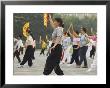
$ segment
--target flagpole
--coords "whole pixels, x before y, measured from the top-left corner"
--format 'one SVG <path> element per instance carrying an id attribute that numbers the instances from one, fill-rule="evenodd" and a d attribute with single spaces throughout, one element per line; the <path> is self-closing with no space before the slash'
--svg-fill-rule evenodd
<path id="1" fill-rule="evenodd" d="M 39 43 L 41 43 L 41 36 L 40 34 Z"/>

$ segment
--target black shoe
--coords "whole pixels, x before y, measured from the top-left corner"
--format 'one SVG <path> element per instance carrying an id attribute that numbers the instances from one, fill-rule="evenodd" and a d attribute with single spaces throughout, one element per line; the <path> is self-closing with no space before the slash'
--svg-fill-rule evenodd
<path id="1" fill-rule="evenodd" d="M 80 68 L 81 66 L 80 65 L 76 65 L 76 68 Z"/>
<path id="2" fill-rule="evenodd" d="M 88 66 L 84 66 L 81 68 L 88 68 Z"/>
<path id="3" fill-rule="evenodd" d="M 59 74 L 56 75 L 62 76 L 65 74 L 63 73 Z"/>
<path id="4" fill-rule="evenodd" d="M 17 68 L 23 68 L 23 65 L 18 65 Z"/>
<path id="5" fill-rule="evenodd" d="M 29 68 L 33 67 L 31 66 L 33 65 L 29 66 Z"/>

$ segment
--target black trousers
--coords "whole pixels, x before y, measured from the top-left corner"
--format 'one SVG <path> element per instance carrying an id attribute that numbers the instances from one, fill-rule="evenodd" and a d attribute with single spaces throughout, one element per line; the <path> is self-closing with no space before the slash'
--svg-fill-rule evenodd
<path id="1" fill-rule="evenodd" d="M 84 47 L 80 47 L 79 51 L 80 61 L 80 66 L 84 60 L 84 66 L 88 66 L 87 65 L 86 53 L 88 48 L 88 46 L 82 46 Z"/>
<path id="2" fill-rule="evenodd" d="M 17 49 L 14 53 L 14 58 L 16 55 L 16 59 L 17 57 L 19 64 L 21 62 L 20 57 L 19 58 L 20 53 Z"/>
<path id="3" fill-rule="evenodd" d="M 42 48 L 40 54 L 41 56 L 41 54 L 46 55 L 44 54 L 45 48 Z"/>
<path id="4" fill-rule="evenodd" d="M 61 59 L 62 53 L 62 46 L 63 45 L 59 44 L 52 50 L 51 51 L 51 52 L 47 58 L 44 70 L 43 74 L 46 75 L 52 74 L 50 73 L 54 70 L 57 75 L 64 75 L 62 70 L 61 69 L 59 65 Z M 51 47 L 54 45 L 53 43 Z"/>
<path id="5" fill-rule="evenodd" d="M 33 53 L 32 50 L 33 52 L 33 47 L 30 45 L 29 45 L 26 50 L 23 60 L 20 64 L 20 65 L 24 65 L 28 60 L 28 66 L 32 66 L 32 57 Z"/>
<path id="6" fill-rule="evenodd" d="M 35 49 L 35 48 L 34 46 L 32 53 L 32 59 L 35 59 L 34 55 Z"/>
<path id="7" fill-rule="evenodd" d="M 95 45 L 94 47 L 93 45 L 92 48 L 90 52 L 90 55 L 91 59 L 93 55 L 93 60 L 95 55 L 96 49 Z"/>
<path id="8" fill-rule="evenodd" d="M 71 64 L 75 61 L 78 66 L 79 64 L 79 47 L 78 49 L 74 49 L 78 47 L 78 45 L 73 45 L 73 52 L 70 64 Z"/>

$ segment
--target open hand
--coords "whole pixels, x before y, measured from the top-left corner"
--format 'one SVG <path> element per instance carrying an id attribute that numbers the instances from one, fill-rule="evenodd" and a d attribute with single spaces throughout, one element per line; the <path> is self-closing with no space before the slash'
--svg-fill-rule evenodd
<path id="1" fill-rule="evenodd" d="M 52 18 L 50 13 L 49 16 L 50 20 Z"/>

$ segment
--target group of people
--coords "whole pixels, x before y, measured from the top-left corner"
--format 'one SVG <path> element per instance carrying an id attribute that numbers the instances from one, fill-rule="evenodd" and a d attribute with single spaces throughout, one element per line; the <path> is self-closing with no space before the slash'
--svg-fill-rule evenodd
<path id="1" fill-rule="evenodd" d="M 67 32 L 63 33 L 64 26 L 63 22 L 61 18 L 55 18 L 54 21 L 51 17 L 51 15 L 49 15 L 50 22 L 54 30 L 52 34 L 52 43 L 50 48 L 49 49 L 50 53 L 48 57 L 47 58 L 46 63 L 45 65 L 43 74 L 45 75 L 49 75 L 54 70 L 57 75 L 64 75 L 64 74 L 60 67 L 60 63 L 62 64 L 66 63 L 68 64 L 72 64 L 75 60 L 76 64 L 76 68 L 77 66 L 79 69 L 84 61 L 84 66 L 81 68 L 88 68 L 88 65 L 86 55 L 88 48 L 88 44 L 91 44 L 92 46 L 92 48 L 90 52 L 90 56 L 91 58 L 95 56 L 96 49 L 96 45 L 92 45 L 92 41 L 91 43 L 89 36 L 87 34 L 87 29 L 83 27 L 81 27 L 80 32 L 73 30 L 72 34 L 69 29 Z M 71 46 L 73 47 L 73 52 L 71 57 L 70 53 L 70 50 Z"/>
<path id="2" fill-rule="evenodd" d="M 96 50 L 96 46 L 92 44 L 94 43 L 92 42 L 91 41 L 86 32 L 86 28 L 81 27 L 81 31 L 79 34 L 76 30 L 76 32 L 73 32 L 73 35 L 70 31 L 65 33 L 64 32 L 63 45 L 62 43 L 63 49 L 63 58 L 61 62 L 63 63 L 61 64 L 64 64 L 66 60 L 67 64 L 72 64 L 75 60 L 76 66 L 76 67 L 80 67 L 83 61 L 84 61 L 84 65 L 83 68 L 87 68 L 88 67 L 86 57 L 86 53 L 88 49 L 88 45 L 90 45 L 91 43 L 92 48 L 90 52 L 90 57 L 92 58 L 93 55 L 93 59 L 94 58 Z M 73 52 L 71 56 L 71 53 L 69 53 L 71 48 L 71 47 L 73 48 Z M 96 42 L 95 40 L 94 42 Z"/>
<path id="3" fill-rule="evenodd" d="M 83 68 L 88 68 L 87 59 L 86 60 L 86 55 L 88 48 L 88 44 L 91 43 L 90 39 L 87 34 L 87 29 L 83 27 L 81 27 L 80 32 L 73 30 L 71 33 L 70 30 L 67 30 L 67 32 L 63 33 L 64 25 L 63 20 L 60 18 L 54 18 L 54 21 L 52 18 L 50 14 L 49 15 L 49 19 L 50 23 L 54 30 L 53 31 L 52 36 L 52 40 L 47 42 L 49 42 L 48 48 L 47 57 L 43 73 L 45 75 L 49 75 L 54 70 L 57 75 L 64 75 L 64 74 L 61 68 L 60 69 L 60 64 L 64 64 L 66 63 L 70 65 L 75 61 L 76 65 L 79 69 L 84 61 L 84 65 Z M 30 31 L 28 31 L 28 36 L 24 46 L 22 42 L 19 36 L 16 45 L 15 43 L 15 47 L 14 56 L 16 56 L 18 60 L 18 62 L 21 64 L 17 67 L 23 67 L 23 66 L 27 61 L 30 68 L 32 65 L 32 59 L 35 59 L 34 55 L 35 47 L 35 40 Z M 22 62 L 19 57 L 20 53 L 20 47 L 24 47 L 26 48 L 24 56 Z M 41 45 L 42 43 L 42 47 L 40 55 L 43 54 L 45 50 L 47 45 L 46 45 L 45 41 L 42 40 Z M 96 45 L 92 46 L 92 50 L 90 52 L 90 57 L 95 56 L 96 46 L 94 46 Z M 71 56 L 70 50 L 72 46 L 73 50 L 72 54 Z"/>

